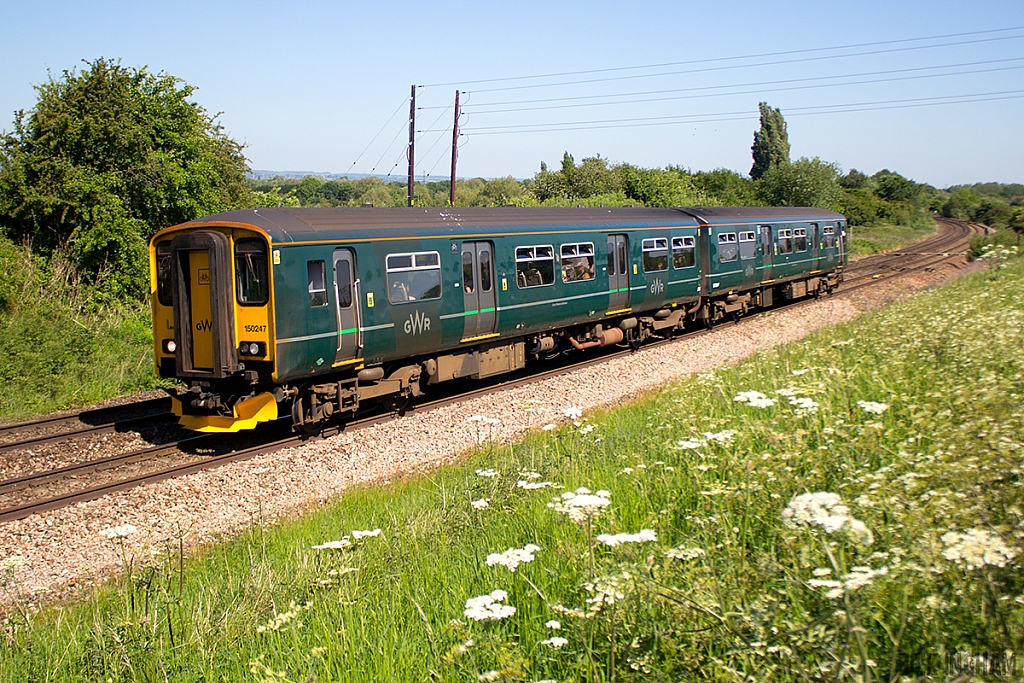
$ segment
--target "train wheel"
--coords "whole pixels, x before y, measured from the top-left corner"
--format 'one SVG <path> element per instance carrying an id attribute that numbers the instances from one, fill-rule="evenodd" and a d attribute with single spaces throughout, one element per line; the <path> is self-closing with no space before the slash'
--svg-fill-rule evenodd
<path id="1" fill-rule="evenodd" d="M 333 414 L 333 404 L 328 402 L 321 403 L 317 394 L 309 389 L 304 389 L 297 394 L 293 401 L 292 408 L 293 430 L 297 433 L 312 436 L 320 434 Z"/>

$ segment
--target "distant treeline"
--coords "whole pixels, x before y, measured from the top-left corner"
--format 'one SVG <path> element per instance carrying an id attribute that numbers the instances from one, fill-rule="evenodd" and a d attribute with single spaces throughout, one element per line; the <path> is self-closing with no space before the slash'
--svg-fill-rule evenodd
<path id="1" fill-rule="evenodd" d="M 995 227 L 1006 227 L 1024 204 L 1024 184 L 983 183 L 942 189 L 916 182 L 887 169 L 869 176 L 855 169 L 843 175 L 836 166 L 817 159 L 801 159 L 771 170 L 757 180 L 730 170 L 694 171 L 672 165 L 664 169 L 645 169 L 626 163 L 612 164 L 600 156 L 587 157 L 578 163 L 566 152 L 558 170 L 550 170 L 544 162 L 533 178 L 520 180 L 510 177 L 492 179 L 474 178 L 456 181 L 456 206 L 663 206 L 814 205 L 846 214 L 853 226 L 901 225 L 916 226 L 927 222 L 934 215 L 984 222 Z M 327 207 L 352 206 L 398 207 L 407 205 L 407 184 L 387 181 L 378 177 L 327 180 L 311 175 L 301 179 L 275 178 L 248 181 L 253 206 Z M 415 204 L 421 206 L 448 206 L 450 181 L 415 182 Z"/>

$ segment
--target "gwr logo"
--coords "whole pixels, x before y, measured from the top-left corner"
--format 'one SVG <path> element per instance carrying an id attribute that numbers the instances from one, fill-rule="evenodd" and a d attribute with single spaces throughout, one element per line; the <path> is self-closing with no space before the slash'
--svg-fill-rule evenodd
<path id="1" fill-rule="evenodd" d="M 665 286 L 664 282 L 659 279 L 655 279 L 652 283 L 649 288 L 650 292 L 655 295 L 661 294 L 665 291 Z"/>
<path id="2" fill-rule="evenodd" d="M 196 322 L 195 327 L 197 331 L 204 332 L 208 332 L 212 330 L 212 325 L 211 320 L 206 319 Z"/>
<path id="3" fill-rule="evenodd" d="M 404 323 L 404 330 L 406 334 L 417 335 L 430 330 L 430 318 L 425 314 L 415 310 Z"/>

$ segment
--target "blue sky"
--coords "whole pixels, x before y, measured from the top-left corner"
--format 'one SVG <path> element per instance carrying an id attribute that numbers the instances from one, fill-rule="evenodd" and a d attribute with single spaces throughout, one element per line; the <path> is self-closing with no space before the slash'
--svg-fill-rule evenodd
<path id="1" fill-rule="evenodd" d="M 194 98 L 244 143 L 253 169 L 403 173 L 410 84 L 428 85 L 418 90 L 417 176 L 447 177 L 453 90 L 468 91 L 458 175 L 531 177 L 542 160 L 556 167 L 567 150 L 578 160 L 593 155 L 649 167 L 727 168 L 747 173 L 759 100 L 780 108 L 787 120 L 793 157 L 814 156 L 871 174 L 885 167 L 936 186 L 987 181 L 1024 182 L 1024 30 L 991 32 L 1024 26 L 1024 3 L 1014 0 L 877 2 L 587 2 L 273 2 L 6 2 L 3 11 L 0 83 L 0 128 L 10 130 L 14 111 L 34 105 L 33 85 L 100 56 L 172 74 L 199 88 Z M 675 66 L 480 83 L 473 81 L 651 65 Z M 977 35 L 877 45 L 882 42 L 988 31 Z M 922 106 L 949 97 L 961 103 Z M 877 44 L 841 50 L 820 49 L 856 44 Z"/>

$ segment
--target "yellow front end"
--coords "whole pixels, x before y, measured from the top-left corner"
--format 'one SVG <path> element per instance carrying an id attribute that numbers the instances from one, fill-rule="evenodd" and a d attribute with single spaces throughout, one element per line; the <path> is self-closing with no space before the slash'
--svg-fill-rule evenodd
<path id="1" fill-rule="evenodd" d="M 202 432 L 237 432 L 278 417 L 276 400 L 266 389 L 273 383 L 275 355 L 269 236 L 254 226 L 242 224 L 208 224 L 192 223 L 168 228 L 155 235 L 150 244 L 151 295 L 154 329 L 154 360 L 159 377 L 174 378 L 193 387 L 193 392 L 173 401 L 173 409 L 183 427 Z M 225 396 L 247 396 L 228 406 Z M 200 390 L 206 400 L 213 396 L 214 403 L 197 402 Z M 230 408 L 232 416 L 224 415 L 225 408 Z"/>

